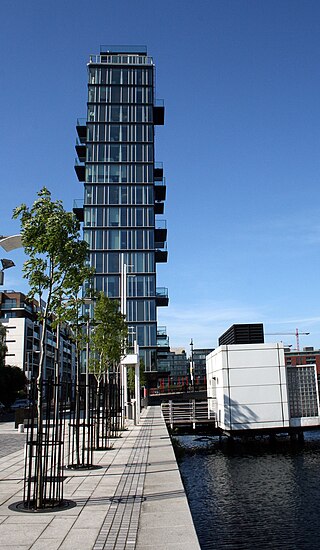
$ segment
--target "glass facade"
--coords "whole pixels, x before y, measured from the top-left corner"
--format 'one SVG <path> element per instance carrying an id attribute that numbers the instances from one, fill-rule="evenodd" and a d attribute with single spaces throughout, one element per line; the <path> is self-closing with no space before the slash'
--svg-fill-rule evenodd
<path id="1" fill-rule="evenodd" d="M 123 51 L 123 47 L 109 48 L 97 55 L 90 56 L 88 67 L 88 90 L 87 117 L 85 126 L 79 134 L 80 141 L 85 147 L 78 159 L 84 163 L 84 202 L 83 209 L 84 237 L 89 245 L 90 263 L 95 269 L 94 283 L 96 290 L 105 292 L 110 298 L 120 299 L 121 259 L 127 266 L 127 297 L 126 316 L 132 340 L 137 340 L 147 371 L 156 370 L 157 330 L 156 256 L 155 243 L 155 183 L 156 177 L 154 159 L 154 125 L 163 123 L 157 121 L 157 109 L 154 97 L 154 65 L 152 59 L 138 49 L 136 53 Z"/>
<path id="2" fill-rule="evenodd" d="M 291 418 L 312 417 L 319 416 L 319 402 L 316 379 L 316 367 L 313 365 L 303 366 L 287 367 L 288 387 L 288 394 L 290 409 L 290 414 Z"/>

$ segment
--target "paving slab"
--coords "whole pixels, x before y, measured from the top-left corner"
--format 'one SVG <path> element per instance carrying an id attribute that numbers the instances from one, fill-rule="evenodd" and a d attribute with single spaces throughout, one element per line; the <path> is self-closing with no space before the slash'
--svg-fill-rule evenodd
<path id="1" fill-rule="evenodd" d="M 0 550 L 129 550 L 171 550 L 198 550 L 199 546 L 179 471 L 169 436 L 159 407 L 150 407 L 142 413 L 140 426 L 135 426 L 131 423 L 121 436 L 112 441 L 113 449 L 94 452 L 94 463 L 103 466 L 98 469 L 82 471 L 65 469 L 64 495 L 76 503 L 74 508 L 47 513 L 19 513 L 8 508 L 9 504 L 22 500 L 23 484 L 24 451 L 15 449 L 24 440 L 16 438 L 12 427 L 0 425 L 0 436 L 7 437 L 7 455 L 0 457 Z"/>

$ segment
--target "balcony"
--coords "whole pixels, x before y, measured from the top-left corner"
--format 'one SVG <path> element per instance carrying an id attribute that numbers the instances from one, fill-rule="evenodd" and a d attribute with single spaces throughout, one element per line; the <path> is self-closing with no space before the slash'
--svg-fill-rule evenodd
<path id="1" fill-rule="evenodd" d="M 163 179 L 155 182 L 154 187 L 155 201 L 165 201 L 166 199 L 166 182 L 164 177 Z"/>
<path id="2" fill-rule="evenodd" d="M 168 251 L 166 250 L 155 249 L 155 262 L 158 263 L 166 263 L 168 260 Z"/>
<path id="3" fill-rule="evenodd" d="M 163 100 L 156 100 L 155 104 L 153 108 L 153 121 L 155 125 L 164 125 L 164 113 L 165 111 L 164 104 Z"/>
<path id="4" fill-rule="evenodd" d="M 78 179 L 80 182 L 84 182 L 85 180 L 85 165 L 82 163 L 76 158 L 75 161 L 75 166 L 74 166 Z"/>
<path id="5" fill-rule="evenodd" d="M 154 181 L 161 181 L 163 178 L 163 163 L 161 162 L 155 162 L 154 167 Z"/>
<path id="6" fill-rule="evenodd" d="M 84 215 L 83 200 L 81 199 L 75 199 L 73 203 L 73 212 L 80 223 L 84 221 Z"/>
<path id="7" fill-rule="evenodd" d="M 82 144 L 79 139 L 77 139 L 75 147 L 78 157 L 79 161 L 81 162 L 85 162 L 86 158 L 86 146 L 83 142 Z"/>
<path id="8" fill-rule="evenodd" d="M 82 118 L 78 119 L 77 118 L 76 128 L 80 142 L 81 143 L 86 143 L 87 131 L 86 123 L 86 119 Z"/>
<path id="9" fill-rule="evenodd" d="M 166 220 L 158 220 L 156 221 L 155 234 L 155 248 L 163 248 L 165 243 L 167 239 L 167 233 Z"/>
<path id="10" fill-rule="evenodd" d="M 164 203 L 162 202 L 156 202 L 154 205 L 154 213 L 157 215 L 163 215 L 164 213 Z"/>
<path id="11" fill-rule="evenodd" d="M 164 287 L 157 287 L 156 290 L 156 306 L 162 307 L 163 306 L 168 306 L 169 302 L 168 289 Z"/>
<path id="12" fill-rule="evenodd" d="M 158 347 L 157 353 L 159 350 L 159 348 L 163 350 L 165 349 L 169 350 L 169 338 L 167 334 L 167 330 L 166 326 L 158 326 L 157 331 L 157 349 Z"/>

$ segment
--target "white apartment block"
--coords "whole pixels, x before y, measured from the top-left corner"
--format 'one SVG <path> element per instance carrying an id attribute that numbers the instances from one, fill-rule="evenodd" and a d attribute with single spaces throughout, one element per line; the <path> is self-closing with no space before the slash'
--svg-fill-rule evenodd
<path id="1" fill-rule="evenodd" d="M 286 368 L 283 344 L 279 343 L 272 344 L 236 344 L 220 346 L 206 357 L 207 385 L 210 412 L 216 414 L 217 426 L 227 432 L 256 429 L 278 429 L 282 431 L 291 427 L 317 426 L 320 424 L 317 374 L 315 365 L 304 365 Z"/>

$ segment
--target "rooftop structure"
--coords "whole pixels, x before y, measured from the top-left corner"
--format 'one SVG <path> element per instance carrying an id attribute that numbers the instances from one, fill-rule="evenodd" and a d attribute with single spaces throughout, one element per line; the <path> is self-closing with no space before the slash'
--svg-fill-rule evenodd
<path id="1" fill-rule="evenodd" d="M 245 344 L 264 343 L 264 331 L 262 322 L 257 324 L 235 324 L 230 327 L 219 339 L 219 345 L 241 344 Z"/>

